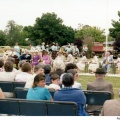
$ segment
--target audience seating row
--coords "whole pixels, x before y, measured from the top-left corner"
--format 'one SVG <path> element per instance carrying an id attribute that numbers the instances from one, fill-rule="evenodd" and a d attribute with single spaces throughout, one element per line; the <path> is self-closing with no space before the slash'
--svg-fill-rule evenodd
<path id="1" fill-rule="evenodd" d="M 35 100 L 37 101 L 33 100 L 28 100 L 22 99 L 10 98 L 12 99 L 8 98 L 10 99 L 0 99 L 0 114 L 16 115 L 19 116 L 77 116 L 78 114 L 78 107 L 76 103 L 74 102 L 69 102 L 55 101 L 51 102 L 49 101 Z"/>

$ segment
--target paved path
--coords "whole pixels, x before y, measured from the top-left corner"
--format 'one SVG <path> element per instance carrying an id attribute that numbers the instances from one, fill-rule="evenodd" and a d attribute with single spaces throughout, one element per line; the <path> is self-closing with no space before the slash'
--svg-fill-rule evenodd
<path id="1" fill-rule="evenodd" d="M 93 74 L 87 73 L 79 73 L 79 75 L 84 75 L 91 76 L 95 76 L 94 72 Z M 120 74 L 106 74 L 106 76 L 119 77 L 120 77 Z"/>

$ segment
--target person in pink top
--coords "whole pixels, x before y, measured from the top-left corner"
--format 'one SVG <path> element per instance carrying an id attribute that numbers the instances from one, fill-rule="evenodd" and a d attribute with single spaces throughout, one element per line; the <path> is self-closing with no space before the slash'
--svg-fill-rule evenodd
<path id="1" fill-rule="evenodd" d="M 43 54 L 42 59 L 44 64 L 51 64 L 51 61 L 50 56 L 49 56 L 47 51 L 45 50 L 43 50 Z"/>

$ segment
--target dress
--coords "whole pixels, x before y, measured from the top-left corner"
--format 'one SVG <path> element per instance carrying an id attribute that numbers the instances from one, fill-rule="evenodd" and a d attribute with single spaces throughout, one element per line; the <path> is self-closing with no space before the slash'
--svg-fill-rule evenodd
<path id="1" fill-rule="evenodd" d="M 85 65 L 87 61 L 87 60 L 86 56 L 82 56 L 84 57 L 80 58 L 80 61 L 77 63 L 76 64 L 79 69 L 80 70 L 84 70 L 85 69 Z"/>
<path id="2" fill-rule="evenodd" d="M 82 90 L 74 88 L 62 88 L 62 89 L 57 91 L 57 92 L 54 93 L 54 101 L 63 101 L 76 102 L 78 105 L 78 115 L 81 116 L 88 116 L 88 113 L 86 113 L 84 106 L 86 103 L 86 98 Z"/>
<path id="3" fill-rule="evenodd" d="M 20 48 L 17 44 L 15 47 L 14 45 L 14 54 L 18 56 L 19 59 L 20 55 Z"/>
<path id="4" fill-rule="evenodd" d="M 36 54 L 38 55 L 34 55 L 33 58 L 32 65 L 35 66 L 40 62 L 37 60 L 40 60 L 40 55 Z"/>
<path id="5" fill-rule="evenodd" d="M 46 64 L 51 64 L 50 56 L 48 55 L 43 55 L 42 60 L 43 58 L 43 63 Z"/>
<path id="6" fill-rule="evenodd" d="M 28 90 L 27 97 L 28 100 L 50 100 L 51 96 L 51 95 L 47 88 L 42 88 L 38 86 L 34 88 L 31 88 Z"/>
<path id="7" fill-rule="evenodd" d="M 98 56 L 94 56 L 90 64 L 89 65 L 88 69 L 92 71 L 93 72 L 95 72 L 98 67 L 99 67 L 99 61 L 97 57 Z"/>

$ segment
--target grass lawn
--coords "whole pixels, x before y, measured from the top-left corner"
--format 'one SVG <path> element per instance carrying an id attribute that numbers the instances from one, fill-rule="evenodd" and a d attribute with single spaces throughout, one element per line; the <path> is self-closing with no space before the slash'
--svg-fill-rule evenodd
<path id="1" fill-rule="evenodd" d="M 118 77 L 113 77 L 107 76 L 106 75 L 105 80 L 112 83 L 113 85 L 114 94 L 114 98 L 118 98 L 118 93 L 117 93 L 120 88 L 120 78 Z M 82 89 L 85 90 L 86 90 L 87 84 L 88 83 L 95 80 L 95 76 L 91 76 L 81 75 L 80 76 L 78 80 L 78 82 L 80 82 L 82 86 Z"/>

